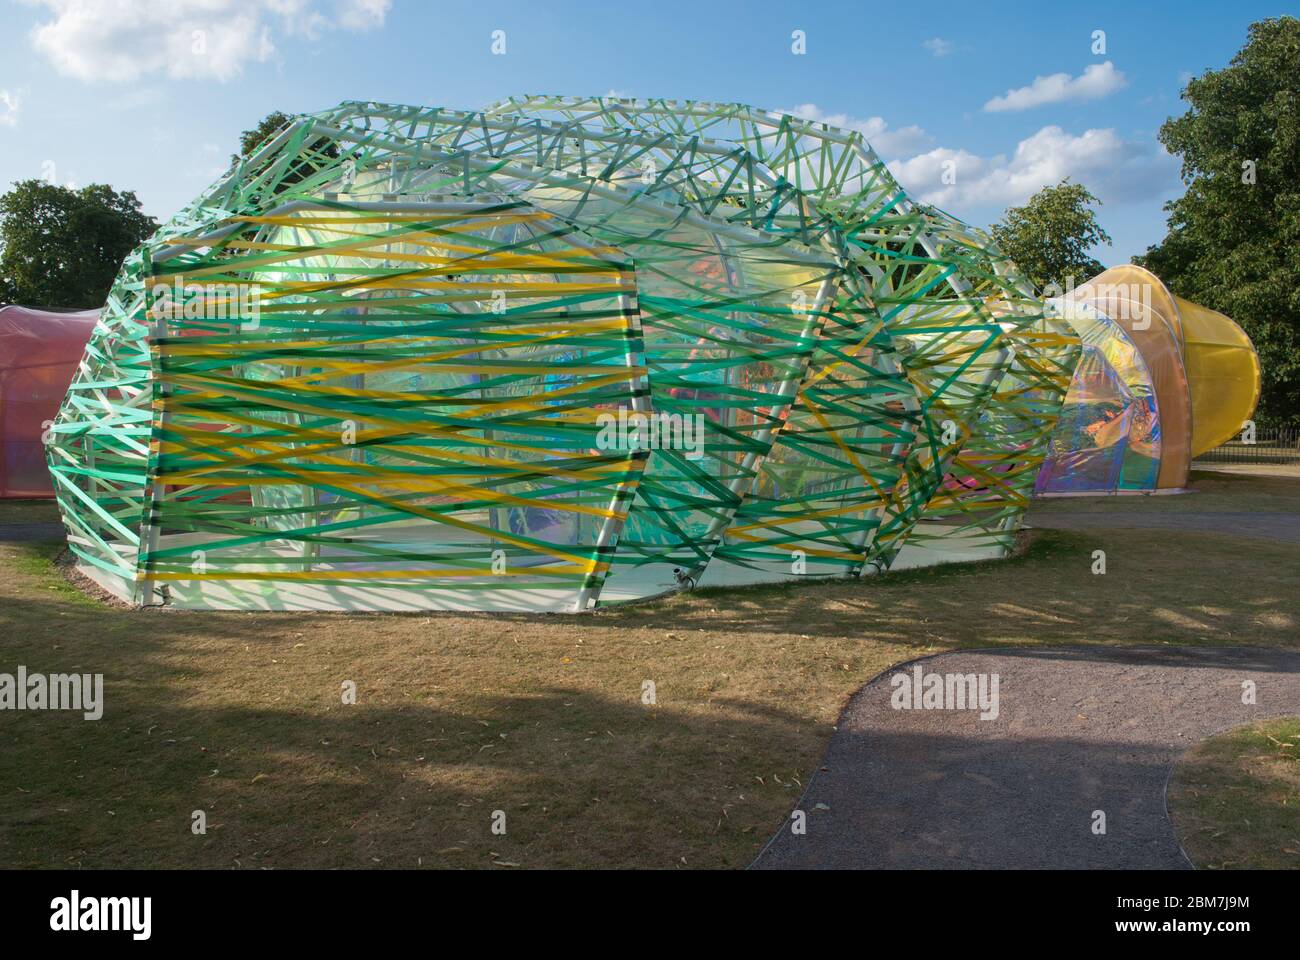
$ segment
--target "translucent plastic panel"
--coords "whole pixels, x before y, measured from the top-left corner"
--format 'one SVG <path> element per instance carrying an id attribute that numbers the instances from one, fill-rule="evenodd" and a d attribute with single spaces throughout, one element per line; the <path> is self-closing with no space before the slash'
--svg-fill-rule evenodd
<path id="1" fill-rule="evenodd" d="M 1068 322 L 1078 331 L 1083 348 L 1043 466 L 1037 478 L 1036 491 L 1041 494 L 1100 493 L 1155 490 L 1159 471 L 1161 440 L 1158 402 L 1143 357 L 1119 325 L 1087 306 L 1056 299 L 1052 305 L 1062 309 Z"/>
<path id="2" fill-rule="evenodd" d="M 1221 444 L 1239 432 L 1253 413 L 1260 394 L 1261 372 L 1258 357 L 1248 336 L 1231 319 L 1220 313 L 1179 298 L 1175 297 L 1184 330 L 1184 353 L 1192 400 L 1192 456 L 1196 456 Z"/>
<path id="3" fill-rule="evenodd" d="M 0 307 L 0 490 L 0 498 L 38 498 L 54 496 L 46 461 L 46 447 L 42 437 L 61 404 L 94 326 L 97 313 L 93 311 L 66 313 L 35 310 L 16 306 Z"/>
<path id="4" fill-rule="evenodd" d="M 969 437 L 991 393 L 981 367 L 1005 365 L 1009 356 L 988 305 L 1013 301 L 1037 302 L 1013 281 L 1014 267 L 989 251 L 986 238 L 938 210 L 913 205 L 860 135 L 737 104 L 529 97 L 506 100 L 487 111 L 493 116 L 521 115 L 588 126 L 608 141 L 611 129 L 650 134 L 635 145 L 669 164 L 715 151 L 728 139 L 743 146 L 746 156 L 733 170 L 717 155 L 715 167 L 701 165 L 672 183 L 714 213 L 753 215 L 757 191 L 763 229 L 803 237 L 811 228 L 857 266 L 847 273 L 864 291 L 825 325 L 804 386 L 703 582 L 722 583 L 853 572 L 869 561 L 888 564 L 902 541 L 915 534 L 915 523 L 961 443 L 941 439 L 950 423 L 961 441 Z M 1052 423 L 1034 413 L 1006 459 L 998 452 L 1000 510 L 1023 510 L 1033 473 L 1014 464 L 1029 458 L 1037 465 Z M 912 337 L 925 347 L 905 375 L 892 347 L 894 336 Z M 1057 405 L 1069 378 L 1054 375 L 1040 402 L 1043 409 Z M 1069 365 L 1031 347 L 1038 370 Z M 686 154 L 670 145 L 689 136 L 692 150 Z M 727 206 L 716 206 L 718 191 L 727 192 Z M 833 220 L 845 233 L 824 230 Z M 719 572 L 727 562 L 745 569 Z"/>
<path id="5" fill-rule="evenodd" d="M 833 311 L 823 319 L 807 375 L 775 446 L 766 459 L 714 558 L 737 568 L 723 573 L 724 583 L 759 582 L 802 576 L 844 575 L 859 568 L 900 471 L 903 456 L 914 438 L 914 398 L 899 370 L 892 378 L 886 360 L 873 342 L 873 331 L 880 328 L 879 317 L 849 290 L 841 292 Z"/>
<path id="6" fill-rule="evenodd" d="M 1161 449 L 1157 489 L 1181 489 L 1186 487 L 1191 455 L 1192 414 L 1189 385 L 1183 354 L 1183 331 L 1176 304 L 1162 282 L 1147 270 L 1130 264 L 1110 268 L 1075 291 L 1075 302 L 1089 305 L 1120 326 L 1141 354 L 1156 395 L 1160 415 Z"/>
<path id="7" fill-rule="evenodd" d="M 653 416 L 691 425 L 700 440 L 689 450 L 685 444 L 659 444 L 649 455 L 628 519 L 621 532 L 601 601 L 651 595 L 674 589 L 677 575 L 690 575 L 704 568 L 755 477 L 789 411 L 834 291 L 835 264 L 827 256 L 792 242 L 777 242 L 741 228 L 719 229 L 683 215 L 683 208 L 641 202 L 635 197 L 592 197 L 571 189 L 543 185 L 524 193 L 538 207 L 575 220 L 593 237 L 616 246 L 635 262 L 643 348 Z"/>
<path id="8" fill-rule="evenodd" d="M 247 231 L 227 240 L 206 278 L 256 287 L 257 315 L 239 321 L 171 319 L 160 344 L 159 376 L 167 385 L 155 509 L 156 531 L 145 561 L 149 579 L 217 606 L 280 605 L 297 590 L 298 604 L 337 607 L 399 605 L 401 592 L 429 592 L 448 605 L 519 609 L 572 609 L 583 590 L 597 586 L 608 564 L 600 549 L 622 519 L 643 460 L 632 451 L 599 449 L 594 411 L 630 401 L 641 375 L 628 305 L 636 292 L 632 270 L 608 249 L 597 254 L 575 229 L 523 203 L 424 203 L 405 197 L 377 207 L 338 205 L 296 209 L 255 219 Z"/>

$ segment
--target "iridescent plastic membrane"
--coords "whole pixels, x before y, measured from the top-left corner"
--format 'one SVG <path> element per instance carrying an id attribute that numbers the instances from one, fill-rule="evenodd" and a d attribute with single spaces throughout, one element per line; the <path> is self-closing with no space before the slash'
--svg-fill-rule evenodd
<path id="1" fill-rule="evenodd" d="M 1047 458 L 1038 476 L 1035 491 L 1040 494 L 1110 493 L 1154 490 L 1159 472 L 1161 445 L 1159 409 L 1149 370 L 1139 351 L 1120 325 L 1088 304 L 1057 298 L 1048 301 L 1048 308 L 1059 313 L 1079 334 L 1083 349 L 1052 437 Z"/>
<path id="2" fill-rule="evenodd" d="M 1259 360 L 1246 334 L 1226 316 L 1173 295 L 1157 277 L 1142 267 L 1126 264 L 1110 268 L 1051 305 L 1079 330 L 1087 355 L 1077 367 L 1037 490 L 1044 495 L 1177 492 L 1187 488 L 1191 458 L 1232 437 L 1250 417 L 1260 394 Z"/>

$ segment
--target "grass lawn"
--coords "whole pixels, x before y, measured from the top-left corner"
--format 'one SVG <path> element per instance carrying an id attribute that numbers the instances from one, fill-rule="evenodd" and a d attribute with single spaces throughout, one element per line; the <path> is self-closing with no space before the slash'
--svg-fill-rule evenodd
<path id="1" fill-rule="evenodd" d="M 1206 740 L 1188 752 L 1177 767 L 1169 789 L 1169 808 L 1186 852 L 1196 865 L 1212 869 L 1300 869 L 1300 717 L 1291 717 L 1241 727 Z"/>
<path id="2" fill-rule="evenodd" d="M 1300 592 L 1294 588 L 1300 545 L 1209 534 L 1117 528 L 1065 533 L 1038 521 L 1026 555 L 1010 561 L 899 573 L 876 580 L 692 594 L 587 616 L 255 614 L 133 610 L 103 605 L 79 595 L 49 564 L 59 545 L 0 543 L 0 671 L 103 672 L 107 704 L 98 723 L 67 713 L 0 713 L 0 867 L 744 867 L 785 818 L 822 754 L 845 699 L 869 678 L 903 659 L 960 647 L 1073 644 L 1254 644 L 1300 647 Z M 1113 511 L 1168 501 L 1171 509 L 1288 509 L 1300 512 L 1300 482 L 1213 476 L 1206 495 L 1105 501 Z M 1107 551 L 1107 575 L 1089 573 L 1096 548 Z M 207 835 L 191 834 L 191 813 L 207 811 Z M 340 704 L 341 683 L 356 682 L 357 705 Z M 657 705 L 641 702 L 646 680 L 656 685 Z M 491 832 L 497 809 L 506 814 L 506 835 Z M 1206 507 L 1212 495 L 1233 506 Z"/>

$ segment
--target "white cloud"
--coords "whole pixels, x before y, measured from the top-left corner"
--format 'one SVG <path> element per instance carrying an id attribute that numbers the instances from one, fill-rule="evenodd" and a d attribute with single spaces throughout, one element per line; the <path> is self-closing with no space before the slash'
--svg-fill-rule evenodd
<path id="1" fill-rule="evenodd" d="M 17 126 L 21 107 L 21 97 L 19 93 L 4 89 L 0 89 L 0 126 L 8 126 L 13 127 Z"/>
<path id="2" fill-rule="evenodd" d="M 943 57 L 948 55 L 953 51 L 954 47 L 952 42 L 939 37 L 933 37 L 922 42 L 922 47 L 928 51 L 935 57 Z"/>
<path id="3" fill-rule="evenodd" d="M 61 73 L 89 82 L 132 82 L 159 72 L 171 79 L 233 79 L 249 62 L 265 62 L 275 51 L 274 32 L 315 38 L 328 29 L 369 30 L 382 24 L 392 0 L 204 0 L 26 0 L 31 4 L 47 8 L 49 18 L 36 25 L 31 34 L 31 43 Z"/>
<path id="4" fill-rule="evenodd" d="M 932 141 L 932 137 L 921 128 L 914 125 L 895 129 L 891 129 L 883 118 L 875 116 L 864 119 L 855 118 L 843 113 L 831 114 L 820 109 L 816 104 L 808 103 L 779 111 L 802 119 L 825 123 L 841 129 L 860 132 L 877 154 L 884 158 L 899 157 L 911 152 Z"/>
<path id="5" fill-rule="evenodd" d="M 1089 65 L 1079 77 L 1073 77 L 1064 72 L 1046 76 L 1037 76 L 1031 85 L 1010 90 L 1003 96 L 994 98 L 985 103 L 984 110 L 989 112 L 1020 111 L 1048 104 L 1074 100 L 1089 100 L 1107 96 L 1127 86 L 1127 80 L 1121 71 L 1116 70 L 1111 61 Z"/>
<path id="6" fill-rule="evenodd" d="M 1021 204 L 1042 187 L 1055 184 L 1067 177 L 1084 184 L 1106 203 L 1155 197 L 1177 181 L 1177 163 L 1152 140 L 1148 143 L 1124 140 L 1112 129 L 1090 129 L 1077 136 L 1052 124 L 1019 142 L 1012 156 L 982 157 L 964 150 L 940 148 L 889 165 L 890 170 L 904 187 L 927 203 L 949 209 L 989 205 L 1003 206 Z"/>
<path id="7" fill-rule="evenodd" d="M 341 6 L 338 16 L 338 23 L 344 29 L 354 31 L 363 31 L 377 28 L 383 25 L 388 11 L 391 7 L 391 0 L 347 0 Z"/>

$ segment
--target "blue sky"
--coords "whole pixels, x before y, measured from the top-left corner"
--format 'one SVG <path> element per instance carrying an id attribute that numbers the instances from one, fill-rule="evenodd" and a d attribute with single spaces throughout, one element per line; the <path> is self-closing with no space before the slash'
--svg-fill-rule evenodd
<path id="1" fill-rule="evenodd" d="M 1105 264 L 1124 261 L 1164 235 L 1163 202 L 1181 193 L 1177 166 L 1154 138 L 1162 121 L 1183 109 L 1178 93 L 1189 76 L 1224 65 L 1244 41 L 1249 22 L 1286 11 L 1250 2 L 1094 3 L 1055 10 L 1043 3 L 689 3 L 468 2 L 413 0 L 4 0 L 0 34 L 0 185 L 31 177 L 136 190 L 149 213 L 164 219 L 221 173 L 242 131 L 273 110 L 307 113 L 352 98 L 475 109 L 512 93 L 607 94 L 741 101 L 861 128 L 908 189 L 970 222 L 986 225 L 1041 186 L 1069 174 L 1102 197 L 1101 219 L 1116 243 L 1096 253 Z M 505 55 L 492 53 L 492 33 L 505 31 Z M 794 30 L 806 36 L 806 54 L 791 52 Z M 1093 33 L 1105 32 L 1105 53 L 1095 53 Z M 943 170 L 955 171 L 956 183 L 943 183 Z"/>

